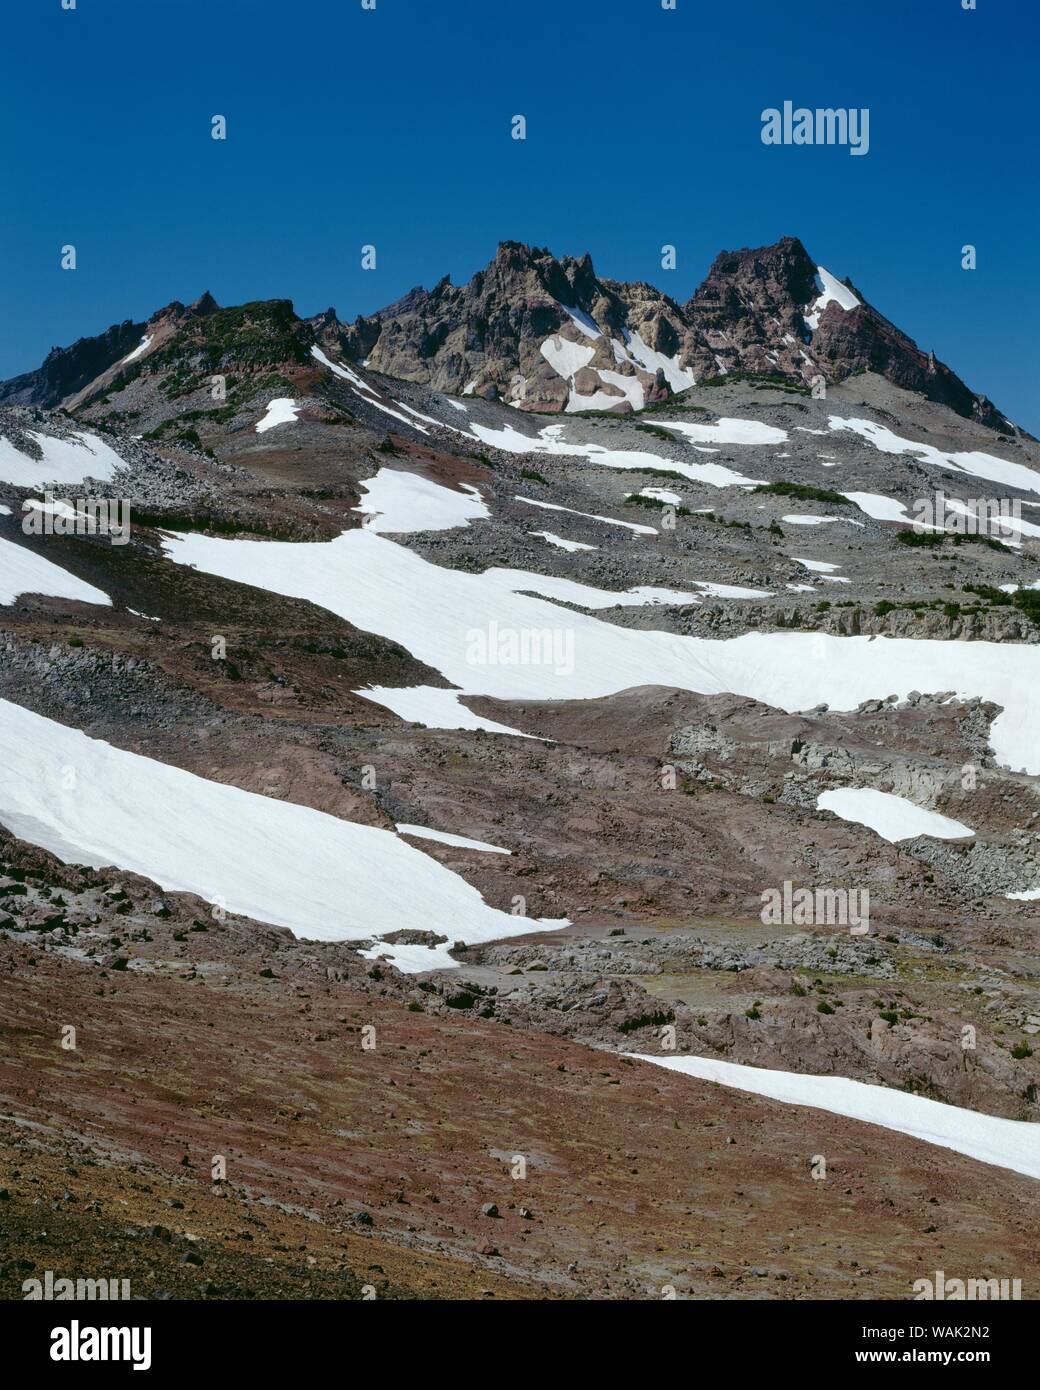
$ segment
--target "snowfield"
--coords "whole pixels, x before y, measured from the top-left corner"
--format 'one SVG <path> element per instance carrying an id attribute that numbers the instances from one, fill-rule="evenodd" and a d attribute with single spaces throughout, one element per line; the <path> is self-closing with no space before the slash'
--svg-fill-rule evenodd
<path id="1" fill-rule="evenodd" d="M 660 420 L 654 422 L 662 427 L 677 432 L 694 443 L 757 445 L 768 445 L 784 443 L 789 439 L 786 430 L 752 420 L 731 418 L 721 418 L 714 424 L 679 423 Z"/>
<path id="2" fill-rule="evenodd" d="M 866 826 L 892 844 L 921 835 L 944 839 L 955 839 L 974 836 L 975 831 L 956 820 L 919 806 L 905 798 L 871 789 L 848 788 L 825 791 L 817 797 L 817 808 L 830 811 L 842 819 Z"/>
<path id="3" fill-rule="evenodd" d="M 571 444 L 562 439 L 566 426 L 557 424 L 544 427 L 535 435 L 527 435 L 510 426 L 499 429 L 472 423 L 472 435 L 481 442 L 508 452 L 578 457 L 599 466 L 634 471 L 660 470 L 662 466 L 695 482 L 720 488 L 732 486 L 753 486 L 766 480 L 748 478 L 724 465 L 713 463 L 702 464 L 664 458 L 660 455 L 637 450 L 608 449 L 595 443 Z M 720 420 L 717 426 L 670 425 L 665 422 L 657 423 L 684 433 L 688 430 L 705 431 L 727 427 L 726 433 L 741 434 L 741 438 L 731 442 L 747 443 L 781 442 L 772 438 L 752 438 L 755 434 L 787 437 L 785 432 L 748 420 Z M 718 451 L 694 444 L 702 453 Z M 708 434 L 718 442 L 731 441 Z M 611 404 L 617 404 L 616 398 L 608 398 Z M 589 408 L 587 399 L 580 408 Z"/>
<path id="4" fill-rule="evenodd" d="M 44 558 L 36 551 L 0 538 L 0 605 L 11 605 L 20 594 L 37 594 L 42 596 L 63 598 L 111 607 L 111 600 L 108 595 Z"/>
<path id="5" fill-rule="evenodd" d="M 701 639 L 664 632 L 627 629 L 511 589 L 493 575 L 445 569 L 365 527 L 320 544 L 172 535 L 163 544 L 170 559 L 231 580 L 313 602 L 362 629 L 400 643 L 419 660 L 439 672 L 458 690 L 380 691 L 381 700 L 403 716 L 436 727 L 439 710 L 452 720 L 440 727 L 460 727 L 459 692 L 520 700 L 596 698 L 650 682 L 706 694 L 731 692 L 789 711 L 809 709 L 824 701 L 836 710 L 850 710 L 866 699 L 950 690 L 962 697 L 979 697 L 1003 707 L 991 727 L 991 743 L 999 763 L 1016 771 L 1040 773 L 1040 743 L 1034 733 L 1040 714 L 1040 646 L 1032 644 L 968 643 L 793 632 L 747 634 L 731 640 Z M 573 664 L 565 675 L 551 662 L 472 661 L 472 635 L 505 631 L 565 633 L 573 646 Z M 489 727 L 487 721 L 463 727 Z"/>
<path id="6" fill-rule="evenodd" d="M 846 286 L 822 266 L 818 266 L 816 277 L 817 287 L 821 293 L 813 302 L 809 313 L 805 314 L 805 322 L 810 329 L 814 331 L 818 328 L 820 316 L 828 303 L 836 301 L 845 312 L 859 306 L 861 302 Z"/>
<path id="7" fill-rule="evenodd" d="M 629 1053 L 642 1061 L 668 1068 L 688 1076 L 717 1083 L 786 1103 L 816 1108 L 889 1129 L 984 1162 L 1040 1179 L 1040 1124 L 994 1117 L 888 1088 L 839 1077 L 786 1072 L 692 1056 L 663 1057 Z"/>
<path id="8" fill-rule="evenodd" d="M 286 398 L 278 398 L 270 401 L 267 406 L 265 414 L 255 426 L 256 433 L 264 433 L 277 426 L 294 422 L 297 417 L 300 407 L 293 400 Z"/>
<path id="9" fill-rule="evenodd" d="M 28 435 L 42 450 L 42 459 L 36 459 L 21 451 L 5 436 L 0 436 L 0 480 L 21 488 L 43 489 L 48 484 L 77 484 L 89 479 L 108 481 L 114 477 L 117 469 L 125 467 L 122 459 L 111 447 L 95 435 L 85 431 L 76 431 L 71 438 L 62 438 L 27 430 Z"/>
<path id="10" fill-rule="evenodd" d="M 190 891 L 228 911 L 291 929 L 299 937 L 331 941 L 368 939 L 405 928 L 438 932 L 471 943 L 539 931 L 565 923 L 533 920 L 489 907 L 475 888 L 391 831 L 357 824 L 302 806 L 244 791 L 115 747 L 0 699 L 0 821 L 17 836 L 50 851 L 66 862 L 100 867 L 112 865 L 150 877 L 166 891 Z"/>
<path id="11" fill-rule="evenodd" d="M 442 687 L 419 686 L 415 687 L 368 687 L 356 692 L 372 702 L 390 710 L 404 721 L 430 728 L 472 730 L 523 737 L 532 737 L 508 726 L 482 717 L 472 712 L 460 702 L 461 690 Z"/>
<path id="12" fill-rule="evenodd" d="M 375 477 L 359 482 L 365 493 L 358 506 L 352 509 L 366 516 L 366 528 L 381 533 L 404 533 L 447 530 L 489 517 L 490 513 L 478 489 L 469 484 L 461 484 L 462 491 L 455 491 L 437 484 L 417 474 L 382 467 Z"/>
<path id="13" fill-rule="evenodd" d="M 592 609 L 604 609 L 619 606 L 637 606 L 671 604 L 695 604 L 700 601 L 696 594 L 652 586 L 640 586 L 620 591 L 607 590 L 559 577 L 545 576 L 534 572 L 493 567 L 483 573 L 489 584 L 499 585 L 510 593 L 532 592 L 548 599 Z"/>
<path id="14" fill-rule="evenodd" d="M 1040 473 L 1023 465 L 979 451 L 959 452 L 944 452 L 932 445 L 914 442 L 901 437 L 886 427 L 865 419 L 830 416 L 829 422 L 830 429 L 836 431 L 852 431 L 872 444 L 881 452 L 892 454 L 913 454 L 922 462 L 947 471 L 958 472 L 1023 490 L 1040 494 Z"/>

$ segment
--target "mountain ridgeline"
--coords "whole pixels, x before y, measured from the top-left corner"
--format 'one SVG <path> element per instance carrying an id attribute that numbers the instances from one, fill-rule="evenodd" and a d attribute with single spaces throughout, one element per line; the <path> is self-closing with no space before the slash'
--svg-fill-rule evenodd
<path id="1" fill-rule="evenodd" d="M 162 372 L 177 378 L 224 371 L 265 372 L 306 362 L 313 346 L 332 351 L 378 372 L 456 395 L 474 395 L 542 414 L 588 410 L 627 413 L 671 398 L 696 382 L 732 373 L 772 376 L 805 386 L 820 377 L 831 383 L 868 370 L 997 431 L 1015 429 L 986 397 L 972 391 L 950 368 L 919 347 L 869 303 L 848 280 L 840 281 L 814 262 L 798 238 L 785 237 L 769 247 L 720 253 L 694 293 L 682 304 L 647 283 L 599 279 L 588 253 L 575 259 L 513 241 L 501 242 L 493 261 L 461 287 L 444 277 L 430 290 L 419 287 L 375 314 L 342 323 L 333 308 L 308 319 L 298 318 L 289 300 L 260 301 L 222 309 L 207 292 L 189 306 L 174 301 L 143 323 L 126 321 L 65 348 L 54 348 L 38 369 L 0 383 L 0 404 L 76 409 L 140 374 Z"/>

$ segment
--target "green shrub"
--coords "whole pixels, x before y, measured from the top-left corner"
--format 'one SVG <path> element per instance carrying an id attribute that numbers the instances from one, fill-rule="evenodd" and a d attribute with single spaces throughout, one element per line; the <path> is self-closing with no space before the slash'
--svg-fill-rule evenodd
<path id="1" fill-rule="evenodd" d="M 847 506 L 855 505 L 839 492 L 813 486 L 784 481 L 774 481 L 755 486 L 752 493 L 759 494 L 766 493 L 828 503 L 832 505 Z"/>

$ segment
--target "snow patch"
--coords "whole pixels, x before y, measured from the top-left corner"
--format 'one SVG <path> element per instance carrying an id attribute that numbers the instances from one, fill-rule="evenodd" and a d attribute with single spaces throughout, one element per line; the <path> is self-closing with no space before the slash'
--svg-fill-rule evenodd
<path id="1" fill-rule="evenodd" d="M 491 516 L 478 488 L 468 484 L 461 484 L 463 491 L 457 492 L 417 474 L 384 467 L 374 477 L 359 482 L 366 494 L 353 510 L 367 516 L 366 528 L 375 532 L 401 534 L 452 529 Z"/>
<path id="2" fill-rule="evenodd" d="M 11 605 L 21 594 L 36 594 L 41 596 L 63 598 L 101 606 L 111 606 L 111 599 L 107 594 L 73 575 L 40 555 L 34 550 L 0 538 L 0 606 Z"/>
<path id="3" fill-rule="evenodd" d="M 512 851 L 507 848 L 490 844 L 480 840 L 413 824 L 397 823 L 396 828 L 399 834 L 403 834 L 416 838 L 422 838 L 461 848 L 466 848 L 486 852 L 510 855 Z"/>
<path id="4" fill-rule="evenodd" d="M 664 428 L 678 432 L 691 441 L 700 443 L 758 445 L 787 443 L 788 435 L 786 430 L 753 420 L 732 418 L 721 418 L 714 424 L 700 424 L 684 422 L 654 421 Z"/>
<path id="5" fill-rule="evenodd" d="M 273 428 L 296 420 L 300 407 L 292 399 L 284 398 L 275 398 L 268 403 L 264 417 L 256 425 L 254 430 L 258 433 L 264 433 Z"/>
<path id="6" fill-rule="evenodd" d="M 596 551 L 598 547 L 588 544 L 565 539 L 549 531 L 533 531 L 526 534 L 543 539 L 549 543 L 568 552 L 589 551 Z"/>
<path id="7" fill-rule="evenodd" d="M 43 489 L 48 483 L 63 484 L 79 483 L 89 478 L 108 482 L 125 464 L 118 454 L 97 436 L 84 431 L 77 431 L 69 438 L 61 438 L 27 430 L 28 435 L 42 450 L 42 458 L 37 460 L 19 450 L 4 436 L 0 436 L 0 480 L 22 488 Z"/>
<path id="8" fill-rule="evenodd" d="M 635 534 L 646 535 L 658 535 L 656 528 L 648 526 L 575 510 L 561 505 L 515 495 L 514 500 L 530 505 L 554 511 L 562 512 L 630 530 Z"/>
<path id="9" fill-rule="evenodd" d="M 814 331 L 818 328 L 820 316 L 828 304 L 833 301 L 838 303 L 843 310 L 848 311 L 860 306 L 861 302 L 845 285 L 822 266 L 817 266 L 816 285 L 821 294 L 813 301 L 809 313 L 804 315 L 807 326 Z"/>
<path id="10" fill-rule="evenodd" d="M 101 866 L 112 865 L 147 876 L 166 891 L 191 891 L 231 912 L 289 928 L 299 937 L 323 940 L 358 940 L 402 929 L 441 930 L 469 944 L 564 925 L 521 917 L 489 907 L 475 888 L 393 832 L 350 822 L 314 809 L 244 791 L 115 747 L 0 699 L 0 820 L 15 834 L 58 855 L 65 862 Z M 75 789 L 66 788 L 62 773 L 68 765 L 79 769 Z"/>
<path id="11" fill-rule="evenodd" d="M 975 831 L 956 820 L 918 806 L 906 798 L 872 789 L 846 788 L 826 791 L 817 796 L 817 809 L 831 811 L 842 819 L 866 826 L 892 844 L 921 835 L 942 839 L 956 839 L 973 836 Z"/>
<path id="12" fill-rule="evenodd" d="M 124 365 L 137 359 L 146 352 L 152 341 L 152 335 L 144 335 L 137 346 L 126 356 L 121 361 L 118 365 Z"/>
<path id="13" fill-rule="evenodd" d="M 979 451 L 961 452 L 944 452 L 929 444 L 919 443 L 902 438 L 886 427 L 865 419 L 830 416 L 829 422 L 830 429 L 836 431 L 852 431 L 872 444 L 881 452 L 892 454 L 915 454 L 919 461 L 949 471 L 964 473 L 1015 488 L 1040 494 L 1040 473 L 1023 465 Z"/>
<path id="14" fill-rule="evenodd" d="M 908 1135 L 928 1143 L 966 1155 L 981 1162 L 1040 1178 L 1040 1125 L 991 1116 L 888 1088 L 840 1077 L 793 1073 L 692 1056 L 670 1057 L 629 1054 L 637 1059 L 694 1077 L 791 1104 L 823 1110 Z"/>

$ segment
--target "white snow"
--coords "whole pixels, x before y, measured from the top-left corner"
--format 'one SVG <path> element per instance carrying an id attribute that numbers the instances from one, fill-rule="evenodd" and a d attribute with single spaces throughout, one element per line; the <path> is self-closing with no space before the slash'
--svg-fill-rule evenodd
<path id="1" fill-rule="evenodd" d="M 264 417 L 256 425 L 254 430 L 258 433 L 263 433 L 280 425 L 290 423 L 296 420 L 300 407 L 292 399 L 284 398 L 278 398 L 272 400 L 268 403 Z"/>
<path id="2" fill-rule="evenodd" d="M 0 515 L 4 515 L 8 516 L 12 515 L 11 509 L 5 505 L 0 504 Z"/>
<path id="3" fill-rule="evenodd" d="M 428 434 L 429 430 L 417 421 L 426 420 L 438 426 L 442 423 L 413 410 L 400 402 L 394 403 L 401 407 L 396 410 L 381 400 L 377 392 L 351 369 L 330 359 L 321 349 L 314 345 L 311 349 L 311 355 L 335 374 L 350 383 L 354 392 L 362 401 L 423 434 Z M 402 414 L 401 410 L 407 411 L 408 415 Z M 471 384 L 467 391 L 473 389 Z"/>
<path id="4" fill-rule="evenodd" d="M 416 687 L 369 687 L 353 692 L 389 710 L 406 722 L 439 729 L 477 730 L 526 738 L 533 737 L 506 725 L 489 720 L 472 712 L 460 702 L 461 690 L 439 687 L 420 686 Z"/>
<path id="5" fill-rule="evenodd" d="M 855 491 L 842 492 L 844 497 L 855 504 L 865 513 L 875 520 L 901 522 L 909 525 L 913 520 L 907 512 L 904 504 L 895 499 L 880 494 Z"/>
<path id="6" fill-rule="evenodd" d="M 118 365 L 123 365 L 135 360 L 143 354 L 148 348 L 152 341 L 152 335 L 144 335 L 137 346 L 126 356 L 121 361 Z"/>
<path id="7" fill-rule="evenodd" d="M 788 1103 L 823 1110 L 908 1135 L 928 1143 L 966 1155 L 984 1163 L 1040 1178 L 1040 1124 L 994 1117 L 908 1093 L 840 1077 L 793 1073 L 691 1056 L 665 1057 L 629 1054 L 644 1061 L 697 1078 Z"/>
<path id="8" fill-rule="evenodd" d="M 579 308 L 561 304 L 560 306 L 568 315 L 576 326 L 587 336 L 594 339 L 602 336 L 601 331 L 589 314 Z"/>
<path id="9" fill-rule="evenodd" d="M 612 394 L 598 389 L 590 395 L 582 395 L 572 389 L 565 407 L 565 413 L 573 413 L 579 411 L 611 411 L 630 398 L 627 392 L 621 395 Z M 638 403 L 632 402 L 634 410 L 642 406 L 642 391 L 635 382 L 632 389 L 638 392 Z M 615 374 L 599 371 L 596 373 L 603 379 Z"/>
<path id="10" fill-rule="evenodd" d="M 557 374 L 570 382 L 577 372 L 586 366 L 594 356 L 596 349 L 564 338 L 558 334 L 543 341 L 540 347 L 540 352 Z"/>
<path id="11" fill-rule="evenodd" d="M 475 888 L 391 831 L 357 824 L 306 807 L 244 791 L 114 747 L 0 699 L 0 820 L 16 835 L 51 851 L 65 862 L 118 867 L 150 877 L 166 891 L 191 891 L 231 912 L 290 928 L 296 936 L 324 940 L 357 940 L 406 928 L 445 931 L 453 939 L 473 943 L 563 925 L 513 915 L 488 906 Z"/>
<path id="12" fill-rule="evenodd" d="M 545 426 L 536 436 L 525 435 L 511 427 L 496 429 L 473 423 L 473 433 L 480 441 L 509 452 L 525 454 L 534 453 L 580 457 L 596 465 L 625 470 L 668 469 L 696 482 L 721 488 L 731 486 L 753 486 L 765 480 L 748 478 L 725 466 L 713 463 L 701 464 L 675 460 L 644 451 L 608 449 L 594 443 L 571 444 L 563 440 L 564 424 Z M 735 422 L 752 426 L 757 422 Z M 701 452 L 717 452 L 710 449 Z"/>
<path id="13" fill-rule="evenodd" d="M 422 424 L 418 423 L 417 419 L 411 418 L 387 405 L 381 400 L 375 396 L 361 396 L 360 392 L 356 392 L 360 398 L 370 405 L 422 434 L 429 434 L 429 430 Z"/>
<path id="14" fill-rule="evenodd" d="M 694 581 L 703 595 L 722 598 L 761 598 L 771 596 L 771 592 L 743 587 L 704 581 Z"/>
<path id="15" fill-rule="evenodd" d="M 545 509 L 566 513 L 588 519 L 624 528 L 641 535 L 658 535 L 657 529 L 653 527 L 602 516 L 595 514 L 590 514 L 560 505 L 516 495 L 514 500 Z"/>
<path id="16" fill-rule="evenodd" d="M 440 428 L 445 428 L 457 433 L 463 434 L 467 433 L 422 412 L 416 410 L 404 402 L 395 400 L 394 404 L 400 409 L 404 411 L 415 420 L 422 421 Z M 428 434 L 427 430 L 420 431 Z M 371 404 L 378 404 L 374 400 Z M 421 428 L 417 424 L 415 428 Z"/>
<path id="17" fill-rule="evenodd" d="M 785 586 L 787 590 L 794 592 L 808 592 L 812 593 L 816 591 L 812 585 L 806 584 L 787 583 Z"/>
<path id="18" fill-rule="evenodd" d="M 399 823 L 396 826 L 398 833 L 439 842 L 452 846 L 486 852 L 510 855 L 512 851 L 507 848 L 487 843 L 480 840 L 413 824 Z"/>
<path id="19" fill-rule="evenodd" d="M 782 517 L 783 524 L 813 526 L 836 522 L 843 519 L 831 516 L 810 515 L 790 514 Z"/>
<path id="20" fill-rule="evenodd" d="M 450 398 L 446 398 L 447 404 L 456 410 L 462 413 L 468 413 L 468 409 L 467 406 L 460 402 Z"/>
<path id="21" fill-rule="evenodd" d="M 852 431 L 871 443 L 881 452 L 892 454 L 910 453 L 916 455 L 919 461 L 949 471 L 964 473 L 1008 486 L 1040 494 L 1040 473 L 1023 465 L 979 451 L 961 452 L 944 452 L 929 444 L 918 443 L 902 438 L 886 427 L 865 419 L 830 416 L 829 421 L 830 429 L 837 431 Z"/>
<path id="22" fill-rule="evenodd" d="M 543 539 L 549 543 L 568 552 L 589 551 L 594 551 L 599 548 L 589 544 L 568 540 L 549 531 L 531 531 L 526 534 Z"/>
<path id="23" fill-rule="evenodd" d="M 76 509 L 69 505 L 69 503 L 61 499 L 56 499 L 50 502 L 42 502 L 37 499 L 28 498 L 23 503 L 23 511 L 37 511 L 46 515 L 75 519 L 78 515 Z"/>
<path id="24" fill-rule="evenodd" d="M 859 306 L 861 302 L 846 286 L 823 267 L 817 266 L 816 282 L 821 294 L 813 301 L 809 313 L 804 315 L 807 326 L 814 331 L 818 328 L 820 316 L 828 303 L 836 301 L 845 312 Z"/>
<path id="25" fill-rule="evenodd" d="M 1040 525 L 1026 521 L 1009 513 L 1003 516 L 987 518 L 984 522 L 977 508 L 971 508 L 959 499 L 946 498 L 946 506 L 949 511 L 973 520 L 971 529 L 975 532 L 992 536 L 1002 541 L 1005 545 L 1020 546 L 1022 542 L 1014 539 L 1009 533 L 1014 532 L 1026 538 L 1040 538 Z"/>
<path id="26" fill-rule="evenodd" d="M 371 395 L 377 394 L 360 376 L 347 366 L 334 362 L 317 346 L 313 345 L 311 349 L 312 357 L 331 370 L 334 374 L 347 381 L 358 391 L 363 391 Z"/>
<path id="27" fill-rule="evenodd" d="M 798 563 L 802 565 L 808 570 L 822 574 L 828 574 L 837 570 L 839 566 L 833 563 L 814 560 L 797 557 L 790 557 Z"/>
<path id="28" fill-rule="evenodd" d="M 44 558 L 35 550 L 0 538 L 0 606 L 11 605 L 21 593 L 69 599 L 102 606 L 112 606 L 108 595 Z"/>
<path id="29" fill-rule="evenodd" d="M 721 418 L 714 424 L 703 424 L 657 420 L 656 424 L 679 433 L 693 442 L 715 444 L 767 445 L 787 442 L 788 435 L 786 430 L 749 419 Z"/>
<path id="30" fill-rule="evenodd" d="M 63 484 L 79 483 L 89 478 L 101 481 L 111 481 L 117 469 L 125 467 L 122 459 L 110 446 L 95 435 L 77 430 L 71 438 L 62 438 L 27 430 L 28 435 L 43 450 L 40 461 L 20 451 L 4 436 L 0 436 L 0 480 L 22 488 L 43 489 L 48 483 Z"/>
<path id="31" fill-rule="evenodd" d="M 961 822 L 921 807 L 903 797 L 871 789 L 856 788 L 826 790 L 817 797 L 817 808 L 830 811 L 842 819 L 866 826 L 892 844 L 921 835 L 944 839 L 956 839 L 973 836 L 975 832 Z"/>
<path id="32" fill-rule="evenodd" d="M 671 390 L 677 393 L 687 389 L 695 384 L 696 379 L 692 371 L 682 368 L 679 363 L 678 355 L 668 356 L 649 347 L 638 332 L 630 332 L 624 329 L 624 348 L 614 340 L 615 354 L 627 352 L 628 358 L 644 369 L 654 375 L 658 369 L 662 370 Z"/>
<path id="33" fill-rule="evenodd" d="M 431 947 L 419 944 L 393 944 L 381 942 L 358 953 L 364 958 L 375 961 L 387 961 L 404 974 L 459 968 L 459 963 L 448 954 L 454 942 L 450 941 Z"/>
<path id="34" fill-rule="evenodd" d="M 355 528 L 329 542 L 298 543 L 169 534 L 162 544 L 171 558 L 225 578 L 316 603 L 363 630 L 395 640 L 459 689 L 364 693 L 430 726 L 448 718 L 443 727 L 468 727 L 458 701 L 459 692 L 519 700 L 595 698 L 649 683 L 708 694 L 731 692 L 792 712 L 827 703 L 835 710 L 854 710 L 863 700 L 951 690 L 960 698 L 978 697 L 1002 707 L 990 728 L 990 743 L 1001 766 L 1040 774 L 1040 745 L 1034 733 L 1040 718 L 1040 644 L 834 636 L 819 632 L 748 633 L 729 640 L 697 638 L 659 631 L 626 628 L 574 610 L 566 613 L 566 628 L 574 634 L 574 669 L 564 677 L 549 664 L 471 663 L 469 634 L 475 629 L 559 630 L 561 610 L 544 599 L 511 592 L 483 574 L 440 567 L 367 528 Z"/>
<path id="35" fill-rule="evenodd" d="M 698 595 L 654 586 L 640 586 L 621 591 L 607 590 L 559 577 L 542 575 L 535 572 L 502 568 L 490 568 L 483 573 L 488 585 L 499 585 L 510 593 L 532 592 L 548 599 L 569 603 L 592 609 L 604 609 L 619 606 L 640 606 L 666 604 L 692 604 L 698 602 Z"/>
<path id="36" fill-rule="evenodd" d="M 488 518 L 490 513 L 478 488 L 468 484 L 461 484 L 463 491 L 455 491 L 419 475 L 382 466 L 376 476 L 359 482 L 365 494 L 358 506 L 352 509 L 370 518 L 365 524 L 368 529 L 381 533 L 405 533 L 429 531 L 441 531 L 467 525 L 472 521 Z"/>

